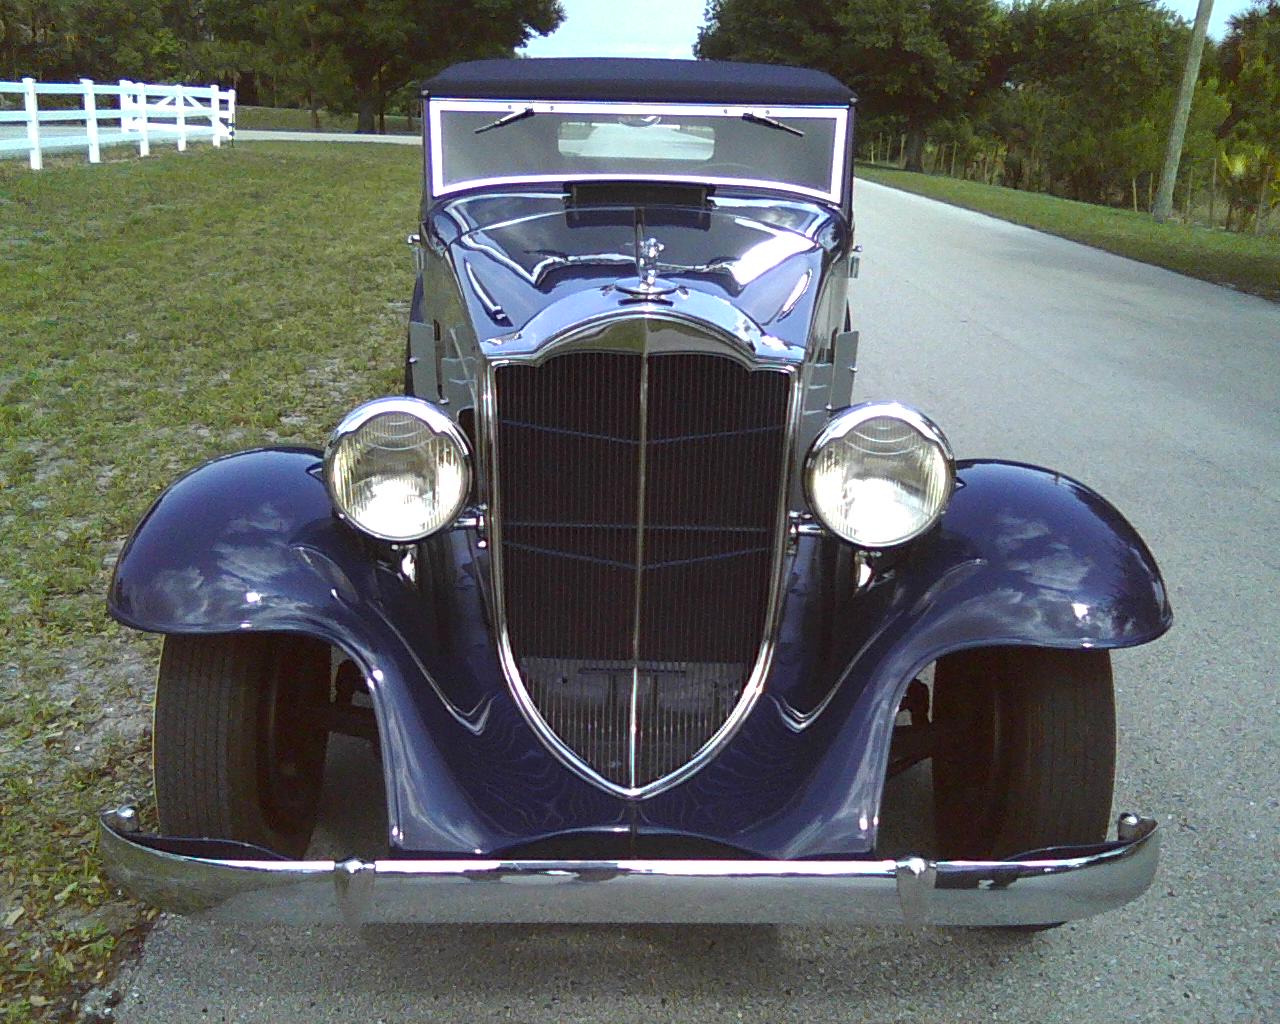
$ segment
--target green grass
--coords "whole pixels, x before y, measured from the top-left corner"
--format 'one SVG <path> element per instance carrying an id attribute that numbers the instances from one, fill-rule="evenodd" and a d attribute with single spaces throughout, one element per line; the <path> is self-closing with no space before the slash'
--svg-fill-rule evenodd
<path id="1" fill-rule="evenodd" d="M 1276 300 L 1280 300 L 1280 237 L 1247 235 L 1176 223 L 1157 225 L 1149 215 L 947 177 L 927 175 L 859 164 L 858 177 L 981 212 L 1144 262 Z"/>
<path id="2" fill-rule="evenodd" d="M 100 877 L 93 845 L 96 813 L 124 799 L 149 802 L 149 710 L 158 644 L 108 620 L 105 595 L 116 552 L 150 503 L 179 472 L 220 453 L 265 443 L 320 444 L 338 417 L 357 402 L 396 389 L 413 269 L 402 239 L 415 222 L 420 172 L 415 154 L 403 148 L 259 144 L 89 165 L 67 157 L 36 173 L 11 160 L 0 165 L 0 451 L 0 584 L 0 1022 L 70 1016 L 83 988 L 111 975 L 112 963 L 145 928 L 146 911 L 118 896 Z"/>
<path id="3" fill-rule="evenodd" d="M 236 105 L 236 127 L 240 129 L 267 130 L 314 131 L 310 110 L 302 109 L 248 106 Z M 357 119 L 355 114 L 341 114 L 322 109 L 319 113 L 321 132 L 355 132 Z M 415 134 L 420 131 L 420 122 L 415 120 L 411 126 L 408 118 L 402 115 L 387 115 L 386 124 L 388 134 L 410 133 Z"/>

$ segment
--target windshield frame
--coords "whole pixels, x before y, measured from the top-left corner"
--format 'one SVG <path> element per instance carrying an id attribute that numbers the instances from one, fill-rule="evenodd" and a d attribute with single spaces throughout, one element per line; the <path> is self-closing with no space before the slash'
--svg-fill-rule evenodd
<path id="1" fill-rule="evenodd" d="M 848 165 L 851 110 L 849 105 L 787 105 L 771 106 L 732 104 L 623 102 L 599 101 L 486 100 L 431 96 L 427 102 L 429 190 L 434 199 L 463 192 L 504 185 L 561 183 L 571 181 L 650 181 L 680 183 L 700 183 L 781 191 L 842 206 L 851 169 Z M 741 119 L 745 113 L 773 119 L 801 120 L 805 119 L 828 120 L 834 123 L 830 181 L 826 191 L 783 180 L 699 174 L 691 168 L 688 173 L 656 173 L 576 171 L 541 174 L 497 175 L 445 183 L 441 115 L 452 111 L 493 114 L 494 120 L 532 108 L 534 113 L 623 115 L 627 116 L 695 114 L 700 117 Z M 761 124 L 758 130 L 766 134 L 777 129 Z"/>

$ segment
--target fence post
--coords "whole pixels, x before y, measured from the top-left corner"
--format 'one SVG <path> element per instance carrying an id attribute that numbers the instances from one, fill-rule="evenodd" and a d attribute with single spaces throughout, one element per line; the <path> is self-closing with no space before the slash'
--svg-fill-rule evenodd
<path id="1" fill-rule="evenodd" d="M 140 112 L 140 116 L 135 120 L 140 133 L 139 140 L 139 157 L 146 157 L 150 155 L 149 129 L 149 116 L 147 87 L 145 83 L 131 83 L 137 90 L 133 97 L 133 109 Z"/>
<path id="2" fill-rule="evenodd" d="M 221 147 L 221 115 L 219 89 L 215 83 L 210 86 L 210 126 L 212 133 L 212 146 Z"/>
<path id="3" fill-rule="evenodd" d="M 1261 185 L 1259 194 L 1255 219 L 1254 234 L 1260 236 L 1264 233 L 1266 223 L 1269 213 L 1268 193 L 1271 185 L 1272 167 L 1269 161 L 1261 161 Z"/>
<path id="4" fill-rule="evenodd" d="M 228 136 L 234 143 L 236 115 L 235 109 L 236 105 L 236 90 L 233 88 L 227 91 L 228 101 Z"/>
<path id="5" fill-rule="evenodd" d="M 186 87 L 179 84 L 175 96 L 175 106 L 177 113 L 176 127 L 178 132 L 177 148 L 179 152 L 185 151 L 187 142 L 186 133 L 186 118 L 185 114 L 186 94 Z"/>
<path id="6" fill-rule="evenodd" d="M 1217 173 L 1218 161 L 1216 156 L 1211 163 L 1211 176 L 1209 210 L 1209 228 L 1215 228 L 1215 216 Z"/>
<path id="7" fill-rule="evenodd" d="M 125 133 L 136 130 L 133 117 L 126 112 L 132 110 L 132 98 L 131 93 L 132 81 L 122 78 L 119 82 L 119 90 L 118 105 L 120 113 L 120 124 L 121 132 Z"/>
<path id="8" fill-rule="evenodd" d="M 86 130 L 88 141 L 88 157 L 90 163 L 100 163 L 100 152 L 94 83 L 91 79 L 81 78 L 80 83 L 84 91 L 84 99 L 83 104 L 85 112 Z"/>
<path id="9" fill-rule="evenodd" d="M 26 76 L 22 81 L 24 88 L 24 103 L 27 120 L 27 134 L 29 150 L 29 161 L 31 169 L 38 170 L 42 168 L 42 157 L 39 130 L 39 114 L 35 79 Z"/>

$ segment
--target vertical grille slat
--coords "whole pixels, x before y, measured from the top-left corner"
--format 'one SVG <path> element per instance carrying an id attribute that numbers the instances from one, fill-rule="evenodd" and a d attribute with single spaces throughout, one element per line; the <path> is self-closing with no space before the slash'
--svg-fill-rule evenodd
<path id="1" fill-rule="evenodd" d="M 547 726 L 588 766 L 609 782 L 625 788 L 641 788 L 686 764 L 723 724 L 739 701 L 764 639 L 777 531 L 790 377 L 781 371 L 751 371 L 728 358 L 710 354 L 578 352 L 551 358 L 540 365 L 505 365 L 494 370 L 503 599 L 511 648 L 522 683 Z"/>

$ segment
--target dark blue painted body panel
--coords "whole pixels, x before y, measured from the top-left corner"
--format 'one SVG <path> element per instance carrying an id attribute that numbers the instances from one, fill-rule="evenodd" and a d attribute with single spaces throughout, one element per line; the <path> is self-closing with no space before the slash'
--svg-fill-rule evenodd
<path id="1" fill-rule="evenodd" d="M 391 565 L 376 558 L 374 548 L 333 516 L 324 486 L 317 475 L 319 452 L 295 449 L 250 451 L 210 463 L 175 483 L 152 507 L 122 554 L 110 591 L 111 614 L 129 626 L 159 633 L 222 633 L 252 630 L 306 633 L 342 648 L 364 671 L 378 717 L 393 847 L 467 856 L 574 829 L 625 828 L 627 808 L 559 768 L 506 695 L 492 645 L 486 640 L 475 578 L 464 564 L 457 575 L 451 610 L 473 610 L 469 633 L 455 629 L 444 639 L 438 603 L 427 599 Z"/>
<path id="2" fill-rule="evenodd" d="M 894 718 L 907 684 L 930 663 L 948 653 L 977 646 L 1022 645 L 1071 649 L 1128 647 L 1154 640 L 1171 625 L 1171 613 L 1159 570 L 1141 538 L 1110 504 L 1077 482 L 1038 468 L 998 462 L 959 463 L 957 491 L 939 527 L 910 545 L 891 568 L 839 609 L 828 666 L 816 665 L 799 629 L 806 588 L 806 560 L 816 560 L 819 541 L 797 557 L 777 664 L 756 710 L 711 768 L 641 806 L 639 825 L 697 833 L 713 832 L 721 840 L 783 857 L 820 856 L 868 850 L 873 846 Z M 811 683 L 825 675 L 832 682 L 815 693 Z"/>
<path id="3" fill-rule="evenodd" d="M 164 634 L 267 630 L 313 634 L 347 651 L 368 677 L 380 726 L 393 846 L 402 850 L 452 854 L 491 853 L 562 833 L 636 830 L 711 838 L 766 857 L 796 857 L 862 853 L 872 849 L 894 715 L 906 685 L 926 664 L 951 651 L 994 644 L 1112 648 L 1145 643 L 1168 629 L 1170 613 L 1159 571 L 1141 539 L 1112 506 L 1080 484 L 1041 469 L 996 462 L 961 463 L 956 494 L 939 527 L 894 556 L 869 587 L 855 594 L 835 541 L 806 537 L 788 566 L 787 596 L 776 657 L 762 697 L 728 746 L 689 780 L 646 801 L 630 802 L 609 795 L 571 773 L 542 746 L 510 697 L 494 653 L 484 607 L 485 554 L 461 531 L 424 545 L 417 586 L 374 546 L 333 518 L 313 450 L 251 451 L 216 461 L 179 480 L 153 507 L 122 554 L 111 589 L 111 613 L 130 626 Z"/>

